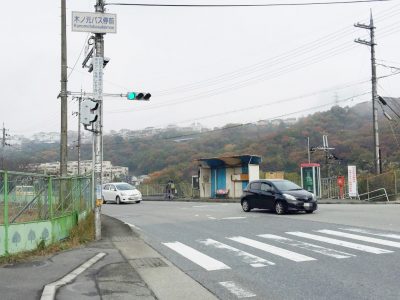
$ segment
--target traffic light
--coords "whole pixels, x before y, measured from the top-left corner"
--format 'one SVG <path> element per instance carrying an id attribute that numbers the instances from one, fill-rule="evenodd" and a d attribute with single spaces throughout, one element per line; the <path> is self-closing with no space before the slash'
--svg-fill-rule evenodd
<path id="1" fill-rule="evenodd" d="M 128 92 L 127 95 L 127 99 L 130 100 L 140 100 L 149 101 L 151 94 L 149 93 L 144 93 Z"/>
<path id="2" fill-rule="evenodd" d="M 96 121 L 98 117 L 98 113 L 99 103 L 89 99 L 85 99 L 81 102 L 80 117 L 81 123 L 85 125 L 89 125 Z"/>

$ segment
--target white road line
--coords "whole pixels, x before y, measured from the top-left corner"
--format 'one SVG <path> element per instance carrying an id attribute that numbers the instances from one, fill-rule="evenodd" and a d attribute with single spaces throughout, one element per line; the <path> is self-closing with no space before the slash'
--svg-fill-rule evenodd
<path id="1" fill-rule="evenodd" d="M 355 255 L 335 250 L 316 245 L 287 238 L 271 234 L 261 234 L 263 235 L 258 235 L 258 236 L 263 238 L 270 239 L 283 244 L 300 248 L 307 250 L 308 250 L 328 256 L 340 259 L 355 256 Z"/>
<path id="2" fill-rule="evenodd" d="M 231 220 L 240 219 L 244 219 L 247 217 L 224 217 L 226 218 L 221 218 L 221 220 Z"/>
<path id="3" fill-rule="evenodd" d="M 366 242 L 378 244 L 391 247 L 400 248 L 400 242 L 396 242 L 387 240 L 370 237 L 353 234 L 349 233 L 341 232 L 333 230 L 319 230 L 317 231 L 326 234 L 333 235 L 346 238 L 358 240 Z"/>
<path id="4" fill-rule="evenodd" d="M 75 279 L 75 278 L 94 264 L 106 255 L 106 253 L 99 253 L 93 257 L 71 272 L 59 280 L 49 284 L 45 286 L 43 291 L 42 293 L 41 300 L 51 300 L 55 299 L 56 292 L 58 288 L 69 283 Z"/>
<path id="5" fill-rule="evenodd" d="M 284 249 L 267 244 L 254 240 L 239 236 L 237 237 L 232 237 L 228 238 L 228 239 L 241 243 L 272 254 L 283 257 L 296 262 L 311 261 L 316 260 L 316 259 L 294 252 Z"/>
<path id="6" fill-rule="evenodd" d="M 220 249 L 226 250 L 233 253 L 237 256 L 241 258 L 243 262 L 250 264 L 251 266 L 256 268 L 261 267 L 265 267 L 266 265 L 264 264 L 275 265 L 275 263 L 249 253 L 230 246 L 212 239 L 207 239 L 205 240 L 199 240 L 198 242 L 203 244 L 207 246 L 211 246 Z"/>
<path id="7" fill-rule="evenodd" d="M 364 229 L 352 228 L 340 228 L 338 229 L 349 231 L 360 233 L 373 235 L 378 236 L 395 239 L 400 239 L 400 235 L 398 234 L 392 234 L 381 232 L 377 232 L 369 230 Z"/>
<path id="8" fill-rule="evenodd" d="M 200 252 L 182 243 L 178 242 L 173 242 L 169 243 L 162 243 L 166 246 L 175 251 L 181 255 L 195 263 L 201 267 L 209 271 L 219 270 L 226 269 L 230 269 L 230 267 L 219 261 Z"/>
<path id="9" fill-rule="evenodd" d="M 377 254 L 390 253 L 394 252 L 392 251 L 378 248 L 364 245 L 340 240 L 326 237 L 302 232 L 285 232 L 288 234 L 319 241 L 336 245 L 353 249 L 366 252 Z"/>
<path id="10" fill-rule="evenodd" d="M 229 292 L 233 294 L 239 298 L 247 298 L 254 297 L 257 295 L 250 291 L 246 290 L 235 283 L 236 282 L 230 281 L 226 281 L 224 282 L 219 282 L 220 285 L 226 288 Z"/>
<path id="11" fill-rule="evenodd" d="M 217 219 L 216 218 L 211 216 L 209 216 L 206 218 L 213 220 Z"/>

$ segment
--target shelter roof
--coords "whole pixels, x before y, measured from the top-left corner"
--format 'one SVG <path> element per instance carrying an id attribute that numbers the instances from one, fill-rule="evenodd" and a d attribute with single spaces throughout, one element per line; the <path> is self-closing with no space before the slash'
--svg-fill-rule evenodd
<path id="1" fill-rule="evenodd" d="M 198 162 L 203 163 L 204 163 L 210 167 L 223 167 L 221 166 L 229 167 L 233 167 L 245 165 L 250 164 L 254 164 L 259 165 L 262 161 L 261 157 L 262 156 L 245 154 L 246 155 L 223 156 L 225 157 L 203 158 L 197 159 Z"/>

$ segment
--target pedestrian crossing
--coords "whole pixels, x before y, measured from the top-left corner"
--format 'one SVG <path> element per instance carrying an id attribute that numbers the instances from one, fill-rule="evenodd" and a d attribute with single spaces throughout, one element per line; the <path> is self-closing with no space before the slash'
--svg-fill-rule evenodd
<path id="1" fill-rule="evenodd" d="M 331 259 L 351 259 L 363 253 L 376 255 L 389 254 L 395 252 L 395 248 L 400 248 L 399 235 L 371 230 L 356 228 L 337 228 L 337 230 L 325 229 L 313 230 L 309 232 L 299 231 L 289 231 L 278 234 L 265 233 L 246 236 L 229 236 L 223 237 L 219 240 L 209 238 L 198 240 L 186 241 L 190 246 L 179 241 L 162 243 L 166 246 L 183 257 L 208 271 L 227 270 L 232 268 L 229 264 L 230 259 L 224 262 L 213 257 L 226 257 L 230 255 L 241 262 L 254 268 L 273 267 L 279 264 L 278 260 L 282 259 L 297 263 L 302 263 L 320 260 L 324 257 Z M 258 255 L 251 253 L 252 248 Z M 247 248 L 242 251 L 242 247 Z"/>

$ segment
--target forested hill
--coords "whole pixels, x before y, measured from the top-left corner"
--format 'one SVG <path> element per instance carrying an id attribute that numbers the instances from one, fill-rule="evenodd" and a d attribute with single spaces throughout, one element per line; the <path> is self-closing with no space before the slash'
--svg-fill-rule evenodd
<path id="1" fill-rule="evenodd" d="M 338 172 L 349 164 L 356 164 L 360 171 L 373 170 L 373 153 L 372 112 L 370 103 L 362 103 L 350 108 L 336 106 L 325 112 L 321 112 L 299 119 L 294 125 L 288 125 L 284 123 L 259 125 L 228 124 L 225 127 L 200 133 L 173 129 L 148 137 L 142 138 L 123 137 L 117 134 L 104 136 L 104 160 L 110 160 L 115 165 L 128 166 L 131 174 L 151 174 L 155 178 L 180 178 L 189 180 L 191 175 L 196 174 L 197 164 L 195 160 L 199 158 L 231 155 L 248 154 L 261 155 L 263 160 L 260 169 L 264 171 L 274 171 L 283 170 L 289 172 L 298 171 L 299 164 L 307 161 L 307 137 L 310 137 L 310 146 L 322 146 L 322 135 L 327 135 L 329 140 L 329 146 L 336 149 L 331 152 L 337 159 L 333 158 L 329 160 L 332 170 Z M 396 166 L 400 160 L 399 145 L 395 138 L 400 138 L 399 120 L 391 122 L 380 115 L 380 125 L 381 154 L 384 169 Z M 21 162 L 42 162 L 58 160 L 58 145 L 43 145 L 30 142 L 22 146 L 22 152 L 13 154 L 12 159 L 19 160 L 19 164 L 14 161 L 14 168 L 21 166 Z M 323 151 L 316 151 L 311 154 L 311 161 L 324 164 L 325 158 Z M 90 159 L 91 151 L 91 145 L 83 145 L 82 150 L 82 159 Z M 69 155 L 70 160 L 76 160 L 76 150 L 72 150 Z"/>

